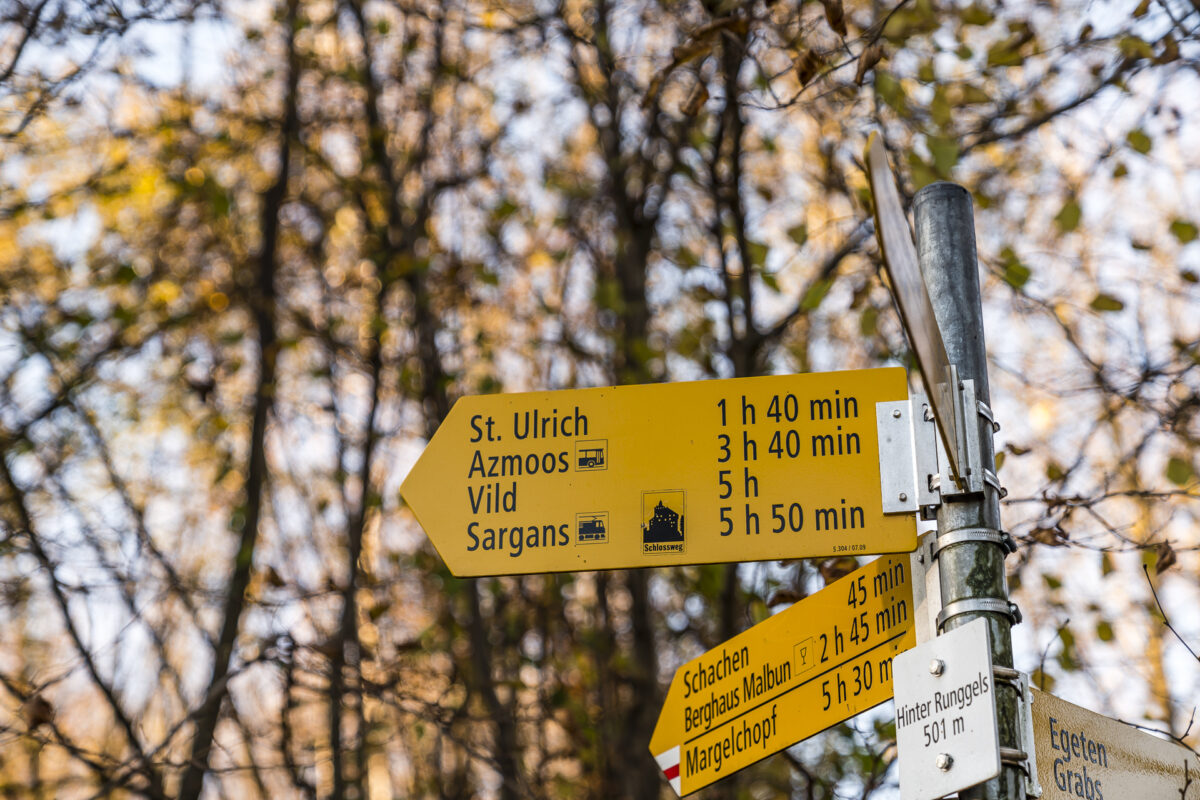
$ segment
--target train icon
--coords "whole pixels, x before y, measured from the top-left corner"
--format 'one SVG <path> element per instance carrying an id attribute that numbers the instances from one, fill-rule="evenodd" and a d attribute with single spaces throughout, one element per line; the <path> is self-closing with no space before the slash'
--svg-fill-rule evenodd
<path id="1" fill-rule="evenodd" d="M 589 544 L 604 543 L 608 541 L 609 516 L 607 512 L 576 513 L 576 544 Z"/>

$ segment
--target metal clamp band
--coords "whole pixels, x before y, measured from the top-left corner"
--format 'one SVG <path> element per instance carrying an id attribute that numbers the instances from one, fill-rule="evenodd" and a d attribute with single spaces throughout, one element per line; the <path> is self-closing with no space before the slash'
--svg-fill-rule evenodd
<path id="1" fill-rule="evenodd" d="M 996 473 L 984 467 L 983 470 L 983 479 L 984 483 L 992 486 L 997 492 L 1002 499 L 1008 495 L 1008 490 L 1002 486 Z"/>
<path id="2" fill-rule="evenodd" d="M 981 400 L 977 400 L 976 404 L 978 410 L 978 414 L 988 421 L 992 427 L 993 433 L 1000 431 L 1000 425 L 995 420 L 994 414 L 988 405 Z"/>
<path id="3" fill-rule="evenodd" d="M 1007 764 L 1024 764 L 1028 759 L 1028 754 L 1023 750 L 1012 748 L 1000 747 L 1000 754 L 1001 762 Z"/>
<path id="4" fill-rule="evenodd" d="M 939 633 L 943 631 L 946 622 L 952 618 L 969 613 L 996 613 L 1005 615 L 1009 617 L 1011 624 L 1018 624 L 1021 620 L 1021 615 L 1018 607 L 1012 602 L 990 598 L 966 598 L 946 604 L 938 614 L 936 622 Z"/>
<path id="5" fill-rule="evenodd" d="M 988 528 L 974 527 L 955 530 L 938 536 L 932 546 L 933 557 L 936 557 L 941 550 L 949 546 L 966 542 L 990 542 L 999 546 L 1008 554 L 1016 552 L 1017 548 L 1016 543 L 1012 536 L 1006 532 Z"/>
<path id="6" fill-rule="evenodd" d="M 1018 670 L 1008 667 L 993 665 L 993 674 L 996 680 L 1016 687 L 1020 690 L 1022 674 Z"/>

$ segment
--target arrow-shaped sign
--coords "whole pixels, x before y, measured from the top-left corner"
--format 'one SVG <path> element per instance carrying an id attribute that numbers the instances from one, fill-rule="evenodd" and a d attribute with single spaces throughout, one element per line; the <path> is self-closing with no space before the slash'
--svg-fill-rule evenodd
<path id="1" fill-rule="evenodd" d="M 925 283 L 920 271 L 917 254 L 886 154 L 878 136 L 873 133 L 868 141 L 866 160 L 873 195 L 877 237 L 902 320 L 917 359 L 923 383 L 954 475 L 960 477 L 960 439 L 955 411 L 956 387 L 943 338 L 937 323 Z"/>
<path id="2" fill-rule="evenodd" d="M 677 669 L 649 746 L 674 791 L 683 797 L 764 758 L 892 698 L 892 657 L 913 646 L 913 595 L 908 557 L 882 557 Z"/>
<path id="3" fill-rule="evenodd" d="M 1173 742 L 1154 736 L 1041 691 L 1032 688 L 1032 716 L 1038 778 L 1043 791 L 1042 800 L 1119 800 L 1130 798 L 1189 800 L 1200 795 L 1200 762 L 1195 753 Z"/>
<path id="4" fill-rule="evenodd" d="M 905 370 L 892 368 L 697 382 L 464 397 L 457 402 L 400 489 L 453 574 L 471 576 L 659 566 L 912 551 L 917 541 L 913 516 L 885 516 L 882 509 L 876 403 L 908 399 Z"/>

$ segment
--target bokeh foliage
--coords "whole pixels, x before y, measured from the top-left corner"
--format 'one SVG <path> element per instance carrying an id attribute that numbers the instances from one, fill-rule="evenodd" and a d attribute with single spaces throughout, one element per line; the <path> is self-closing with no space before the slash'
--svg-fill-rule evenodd
<path id="1" fill-rule="evenodd" d="M 1200 396 L 1200 282 L 1197 40 L 1200 10 L 1186 1 L 1014 3 L 683 0 L 427 0 L 129 4 L 16 1 L 0 17 L 0 377 L 0 791 L 11 797 L 667 797 L 646 747 L 665 683 L 677 665 L 855 567 L 848 559 L 463 581 L 450 576 L 396 494 L 400 479 L 455 398 L 461 394 L 908 364 L 907 348 L 879 269 L 860 154 L 868 132 L 881 130 L 907 194 L 936 179 L 957 180 L 974 195 L 1008 526 L 1022 544 L 1008 577 L 1026 620 L 1016 631 L 1018 666 L 1068 698 L 1190 738 L 1200 668 L 1163 622 L 1149 580 L 1183 641 L 1200 642 L 1196 513 Z M 885 714 L 855 720 L 705 791 L 710 798 L 884 796 L 895 783 L 893 732 Z"/>

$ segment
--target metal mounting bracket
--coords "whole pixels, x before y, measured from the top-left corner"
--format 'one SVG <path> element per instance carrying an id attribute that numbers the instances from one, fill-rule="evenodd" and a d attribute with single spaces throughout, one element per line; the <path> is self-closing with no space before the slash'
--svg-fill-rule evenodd
<path id="1" fill-rule="evenodd" d="M 964 474 L 961 483 L 954 482 L 942 440 L 937 431 L 934 412 L 928 398 L 924 394 L 913 392 L 908 400 L 876 403 L 876 418 L 878 434 L 882 509 L 885 514 L 901 514 L 919 511 L 923 520 L 935 519 L 937 509 L 945 498 L 982 492 L 990 485 L 1002 497 L 1007 494 L 991 465 L 983 465 L 980 426 L 977 420 L 958 425 L 960 460 Z M 999 428 L 989 407 L 976 398 L 974 380 L 957 381 L 954 413 L 966 418 L 965 409 L 973 409 L 994 431 Z"/>
<path id="2" fill-rule="evenodd" d="M 940 473 L 938 456 L 940 438 L 937 431 L 934 413 L 927 396 L 915 392 L 911 397 L 914 450 L 916 466 L 918 505 L 923 520 L 930 520 L 936 518 L 936 511 L 941 502 L 941 496 L 938 487 Z"/>
<path id="3" fill-rule="evenodd" d="M 912 408 L 908 400 L 876 403 L 876 413 L 882 510 L 884 514 L 911 514 L 918 509 L 918 490 L 914 458 L 914 426 Z"/>
<path id="4" fill-rule="evenodd" d="M 1007 494 L 991 464 L 984 463 L 979 419 L 967 419 L 976 416 L 986 422 L 992 433 L 1000 430 L 990 406 L 978 399 L 974 381 L 969 379 L 959 381 L 955 407 L 956 413 L 961 412 L 965 422 L 960 426 L 959 460 L 963 467 L 963 474 L 956 483 L 949 468 L 949 461 L 939 440 L 936 444 L 940 469 L 934 483 L 942 499 L 983 492 L 986 486 L 991 486 L 1002 498 Z"/>
<path id="5" fill-rule="evenodd" d="M 1001 748 L 1001 762 L 1021 768 L 1025 778 L 1025 794 L 1027 798 L 1040 798 L 1043 793 L 1038 774 L 1032 712 L 1033 699 L 1028 674 L 1011 668 L 993 665 L 993 674 L 997 683 L 1004 683 L 1016 690 L 1018 707 L 1018 726 L 1019 748 Z"/>
<path id="6" fill-rule="evenodd" d="M 978 410 L 974 380 L 958 380 L 955 407 L 955 414 L 961 414 L 962 424 L 960 425 L 959 460 L 964 474 L 959 476 L 960 480 L 956 483 L 949 467 L 949 459 L 943 459 L 940 463 L 946 464 L 939 487 L 943 498 L 959 495 L 978 493 L 984 491 L 983 472 L 979 426 L 976 420 L 968 418 L 967 409 Z"/>

